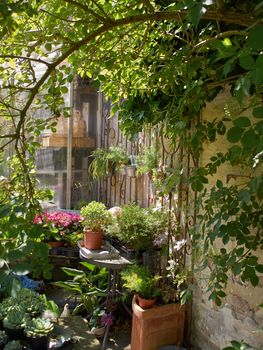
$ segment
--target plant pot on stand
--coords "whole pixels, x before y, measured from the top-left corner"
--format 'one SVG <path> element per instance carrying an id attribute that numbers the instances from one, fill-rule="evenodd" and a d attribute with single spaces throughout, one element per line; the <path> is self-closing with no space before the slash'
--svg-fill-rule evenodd
<path id="1" fill-rule="evenodd" d="M 81 215 L 83 220 L 84 230 L 84 246 L 89 249 L 94 249 L 96 250 L 101 248 L 103 237 L 103 230 L 110 222 L 112 217 L 110 212 L 109 212 L 104 204 L 100 202 L 92 201 L 88 205 L 81 207 Z"/>
<path id="2" fill-rule="evenodd" d="M 89 229 L 84 229 L 84 247 L 88 249 L 96 250 L 100 249 L 102 244 L 103 238 L 103 231 L 93 231 Z"/>

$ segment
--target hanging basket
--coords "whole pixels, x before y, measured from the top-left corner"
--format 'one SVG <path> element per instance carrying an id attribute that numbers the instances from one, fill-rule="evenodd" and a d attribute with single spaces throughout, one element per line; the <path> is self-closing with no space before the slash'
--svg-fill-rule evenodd
<path id="1" fill-rule="evenodd" d="M 136 169 L 137 169 L 135 165 L 126 165 L 125 168 L 125 172 L 126 176 L 131 177 L 135 177 L 136 175 Z"/>

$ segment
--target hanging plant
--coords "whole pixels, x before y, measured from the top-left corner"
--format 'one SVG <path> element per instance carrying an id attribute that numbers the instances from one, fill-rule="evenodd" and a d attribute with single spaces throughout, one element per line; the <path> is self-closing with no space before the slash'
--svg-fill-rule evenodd
<path id="1" fill-rule="evenodd" d="M 120 172 L 129 161 L 129 158 L 125 150 L 117 146 L 112 146 L 108 149 L 103 149 L 99 148 L 93 151 L 91 155 L 92 159 L 89 167 L 89 171 L 93 179 L 99 179 L 109 175 L 114 175 Z"/>

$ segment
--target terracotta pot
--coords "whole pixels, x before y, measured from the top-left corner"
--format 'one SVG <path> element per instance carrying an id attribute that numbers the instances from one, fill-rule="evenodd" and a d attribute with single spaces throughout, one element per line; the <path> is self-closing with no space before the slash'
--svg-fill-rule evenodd
<path id="1" fill-rule="evenodd" d="M 84 229 L 84 247 L 88 249 L 97 250 L 101 248 L 103 237 L 103 231 L 99 231 L 95 232 L 91 230 L 87 229 Z"/>
<path id="2" fill-rule="evenodd" d="M 140 307 L 145 310 L 148 309 L 152 308 L 154 305 L 156 301 L 156 298 L 152 299 L 147 299 L 143 298 L 138 295 L 137 296 L 137 300 Z"/>
<path id="3" fill-rule="evenodd" d="M 95 327 L 91 329 L 91 333 L 95 335 L 96 337 L 101 338 L 104 336 L 105 331 L 106 327 L 104 326 L 100 327 Z"/>
<path id="4" fill-rule="evenodd" d="M 62 241 L 49 241 L 48 244 L 53 248 L 62 247 L 64 246 L 64 242 Z"/>
<path id="5" fill-rule="evenodd" d="M 185 305 L 175 303 L 154 307 L 150 309 L 144 310 L 138 305 L 136 296 L 134 296 L 132 303 L 133 314 L 132 325 L 131 346 L 131 350 L 159 350 L 160 346 L 173 344 L 177 346 L 183 344 L 184 337 Z"/>

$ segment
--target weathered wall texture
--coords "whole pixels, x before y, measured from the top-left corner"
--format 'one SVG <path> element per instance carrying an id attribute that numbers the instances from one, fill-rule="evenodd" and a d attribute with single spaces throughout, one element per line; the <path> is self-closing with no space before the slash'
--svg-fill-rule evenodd
<path id="1" fill-rule="evenodd" d="M 254 288 L 236 278 L 231 281 L 228 286 L 226 291 L 227 295 L 221 307 L 217 307 L 209 300 L 205 290 L 205 273 L 197 280 L 198 284 L 198 288 L 195 294 L 193 304 L 192 343 L 196 350 L 218 350 L 230 344 L 230 340 L 244 341 L 260 349 L 263 349 L 263 333 L 258 331 L 263 326 L 263 309 L 257 306 L 263 302 L 263 276 L 260 277 L 260 283 L 258 287 Z M 207 105 L 202 115 L 203 119 L 212 120 L 223 115 L 227 104 L 232 110 L 235 106 L 227 89 L 212 102 Z M 235 183 L 244 180 L 245 171 L 237 168 L 233 168 L 230 164 L 224 164 L 219 170 L 216 178 L 211 178 L 210 184 L 213 185 L 219 177 L 225 184 L 229 179 L 229 183 Z M 207 145 L 202 155 L 200 165 L 204 165 L 209 162 L 210 157 L 218 152 L 224 152 L 229 144 L 224 137 L 220 137 L 215 143 Z M 258 252 L 263 261 L 263 251 Z M 231 175 L 237 175 L 236 179 Z"/>

